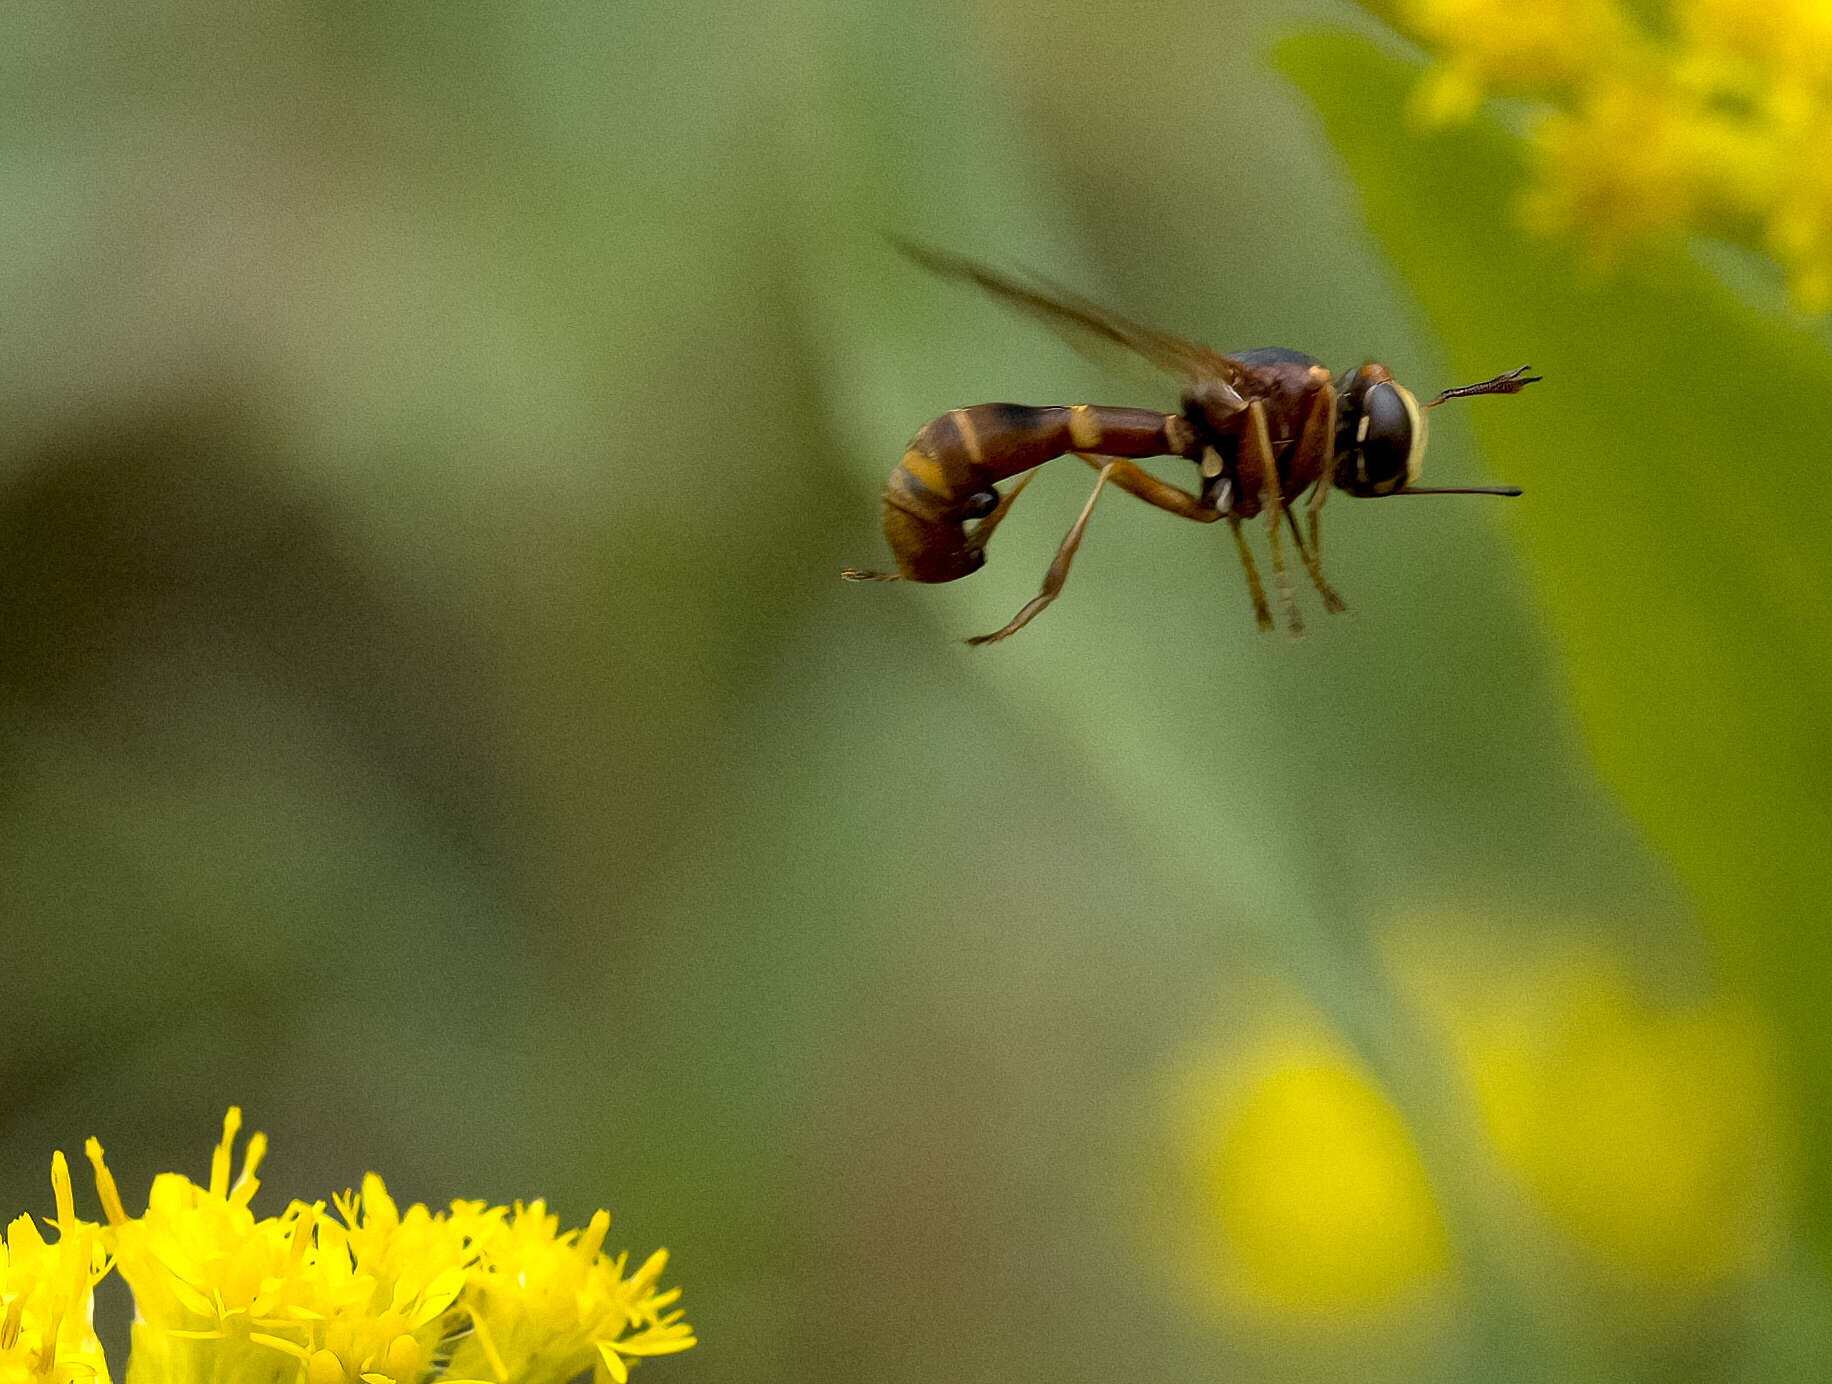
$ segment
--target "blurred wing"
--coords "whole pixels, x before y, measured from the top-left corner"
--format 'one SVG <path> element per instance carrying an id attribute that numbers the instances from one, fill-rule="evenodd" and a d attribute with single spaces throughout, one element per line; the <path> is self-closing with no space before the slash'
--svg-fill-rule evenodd
<path id="1" fill-rule="evenodd" d="M 967 259 L 892 236 L 893 244 L 918 264 L 943 277 L 974 283 L 1012 307 L 1036 317 L 1077 345 L 1076 336 L 1089 336 L 1129 349 L 1179 381 L 1186 391 L 1197 391 L 1203 384 L 1219 381 L 1231 387 L 1239 384 L 1245 372 L 1242 362 L 1208 348 L 1136 322 L 1066 290 L 1052 286 L 1046 294 Z"/>

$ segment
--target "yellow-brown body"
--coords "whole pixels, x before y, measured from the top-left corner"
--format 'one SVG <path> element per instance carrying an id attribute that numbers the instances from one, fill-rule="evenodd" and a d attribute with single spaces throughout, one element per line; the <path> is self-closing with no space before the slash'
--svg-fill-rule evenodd
<path id="1" fill-rule="evenodd" d="M 904 243 L 904 252 L 934 272 L 978 285 L 1011 306 L 1086 338 L 1124 348 L 1155 364 L 1181 384 L 1182 410 L 1179 414 L 1106 406 L 1036 407 L 998 402 L 951 410 L 921 428 L 885 484 L 882 528 L 897 564 L 895 573 L 847 569 L 846 580 L 945 582 L 969 575 L 985 563 L 985 547 L 1036 466 L 1073 453 L 1100 472 L 1093 493 L 1060 545 L 1039 594 L 1000 630 L 967 641 L 976 645 L 1005 638 L 1021 628 L 1059 593 L 1101 489 L 1109 483 L 1159 509 L 1201 523 L 1228 520 L 1260 628 L 1272 628 L 1274 619 L 1241 529 L 1243 521 L 1265 514 L 1274 575 L 1294 633 L 1303 624 L 1286 579 L 1279 531 L 1285 527 L 1327 611 L 1346 608 L 1324 577 L 1320 562 L 1320 508 L 1331 488 L 1361 497 L 1432 493 L 1519 494 L 1513 487 L 1431 489 L 1416 485 L 1427 434 L 1425 411 L 1450 398 L 1515 393 L 1534 381 L 1523 367 L 1474 385 L 1445 390 L 1423 407 L 1377 362 L 1335 376 L 1304 352 L 1272 347 L 1226 355 L 1133 321 L 1069 292 L 1035 288 L 962 258 Z M 1169 455 L 1196 462 L 1201 482 L 1195 492 L 1170 484 L 1135 464 L 1137 458 Z M 1293 503 L 1308 490 L 1309 541 L 1300 530 Z M 1017 482 L 1000 493 L 997 483 L 1015 477 Z"/>

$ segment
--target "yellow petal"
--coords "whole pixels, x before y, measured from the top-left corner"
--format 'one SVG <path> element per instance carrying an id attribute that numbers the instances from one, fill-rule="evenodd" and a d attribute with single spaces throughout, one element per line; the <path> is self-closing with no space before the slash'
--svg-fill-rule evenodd
<path id="1" fill-rule="evenodd" d="M 628 1384 L 628 1369 L 615 1348 L 600 1342 L 597 1349 L 606 1370 L 616 1384 Z"/>

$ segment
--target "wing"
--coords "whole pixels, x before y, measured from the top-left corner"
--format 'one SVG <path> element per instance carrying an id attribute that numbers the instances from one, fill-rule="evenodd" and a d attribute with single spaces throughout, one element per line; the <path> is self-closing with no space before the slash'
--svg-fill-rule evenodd
<path id="1" fill-rule="evenodd" d="M 1012 307 L 1036 317 L 1066 335 L 1070 329 L 1119 345 L 1137 354 L 1177 380 L 1187 392 L 1211 393 L 1219 382 L 1231 394 L 1248 370 L 1244 363 L 1203 346 L 1138 323 L 1071 292 L 1051 286 L 1048 292 L 1026 285 L 972 261 L 892 236 L 892 243 L 915 262 L 940 276 L 973 283 Z"/>

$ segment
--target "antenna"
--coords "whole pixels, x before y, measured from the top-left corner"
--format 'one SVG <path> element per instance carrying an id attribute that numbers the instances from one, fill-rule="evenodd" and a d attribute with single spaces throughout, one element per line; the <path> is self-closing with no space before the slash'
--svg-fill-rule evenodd
<path id="1" fill-rule="evenodd" d="M 1489 487 L 1462 487 L 1448 488 L 1407 486 L 1391 493 L 1400 495 L 1449 494 L 1475 494 L 1517 497 L 1525 493 L 1518 487 L 1507 486 Z"/>
<path id="2" fill-rule="evenodd" d="M 1531 367 L 1523 366 L 1479 383 L 1444 390 L 1427 404 L 1426 408 L 1432 408 L 1452 398 L 1460 398 L 1486 394 L 1516 394 L 1528 385 L 1540 381 L 1543 377 L 1526 376 L 1526 371 Z"/>

